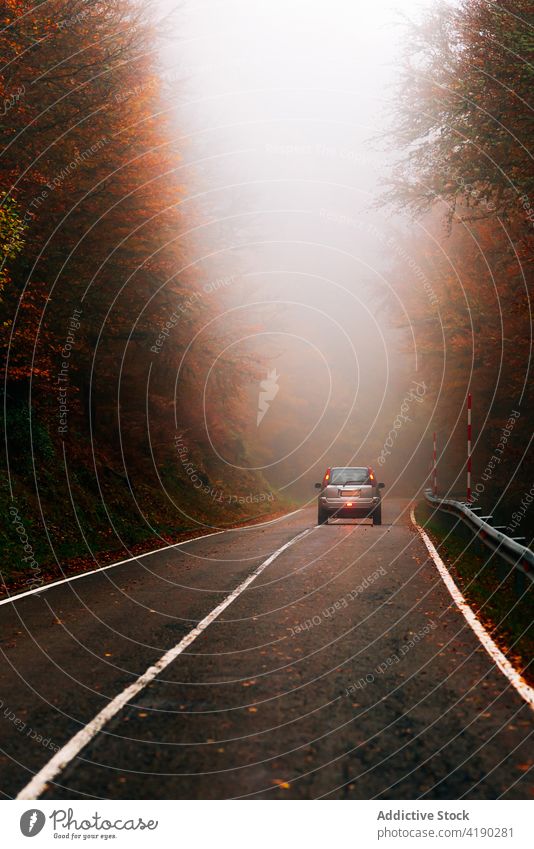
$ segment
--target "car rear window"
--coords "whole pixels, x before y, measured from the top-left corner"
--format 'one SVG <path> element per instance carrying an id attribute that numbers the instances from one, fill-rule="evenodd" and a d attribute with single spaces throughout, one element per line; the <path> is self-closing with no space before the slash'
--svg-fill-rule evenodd
<path id="1" fill-rule="evenodd" d="M 330 484 L 343 485 L 349 483 L 363 484 L 368 481 L 369 473 L 368 468 L 339 468 L 331 470 Z"/>

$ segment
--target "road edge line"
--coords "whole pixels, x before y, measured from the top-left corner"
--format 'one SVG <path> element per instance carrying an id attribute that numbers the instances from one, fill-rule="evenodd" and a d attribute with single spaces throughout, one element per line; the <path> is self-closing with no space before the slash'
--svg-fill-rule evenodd
<path id="1" fill-rule="evenodd" d="M 434 545 L 425 531 L 417 522 L 413 505 L 410 512 L 411 521 L 419 533 L 436 567 L 452 598 L 480 642 L 495 664 L 512 685 L 524 701 L 534 710 L 534 690 L 513 666 L 496 644 L 475 614 L 456 584 Z"/>
<path id="2" fill-rule="evenodd" d="M 45 765 L 17 795 L 15 799 L 33 800 L 38 799 L 49 783 L 60 774 L 75 757 L 124 706 L 150 683 L 192 643 L 278 556 L 309 533 L 311 529 L 308 528 L 291 539 L 268 557 L 193 629 L 177 644 L 163 655 L 155 664 L 151 666 L 130 685 L 115 697 L 88 723 L 67 742 Z"/>

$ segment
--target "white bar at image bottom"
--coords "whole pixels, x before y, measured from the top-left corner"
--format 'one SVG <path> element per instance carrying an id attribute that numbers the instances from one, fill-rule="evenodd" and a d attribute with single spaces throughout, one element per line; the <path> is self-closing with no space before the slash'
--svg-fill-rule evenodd
<path id="1" fill-rule="evenodd" d="M 307 849 L 320 849 L 332 845 L 362 849 L 384 846 L 422 847 L 514 847 L 522 849 L 532 848 L 532 802 L 516 800 L 443 801 L 425 799 L 418 801 L 369 801 L 347 798 L 328 802 L 324 799 L 282 801 L 298 791 L 298 779 L 293 785 L 289 778 L 284 789 L 274 785 L 265 789 L 260 800 L 194 801 L 157 800 L 116 800 L 2 801 L 3 843 L 10 847 L 27 846 L 29 824 L 38 831 L 36 846 L 58 846 L 67 840 L 86 845 L 90 843 L 145 847 L 173 847 L 193 843 L 199 846 L 230 845 L 236 849 L 272 849 L 276 847 L 301 846 Z M 277 799 L 268 799 L 272 791 L 276 793 Z"/>

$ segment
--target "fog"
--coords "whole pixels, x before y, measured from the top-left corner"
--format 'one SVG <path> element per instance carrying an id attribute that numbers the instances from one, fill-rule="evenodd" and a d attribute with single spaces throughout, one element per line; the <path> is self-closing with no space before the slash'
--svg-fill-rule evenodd
<path id="1" fill-rule="evenodd" d="M 196 264 L 202 277 L 212 282 L 220 316 L 212 331 L 240 357 L 253 353 L 260 358 L 257 379 L 251 380 L 242 467 L 263 469 L 268 481 L 293 497 L 310 498 L 313 481 L 320 480 L 327 465 L 373 465 L 390 490 L 413 492 L 424 483 L 428 468 L 428 431 L 432 405 L 419 381 L 417 352 L 409 343 L 409 330 L 402 334 L 392 326 L 388 305 L 395 296 L 391 271 L 401 252 L 398 236 L 409 223 L 375 206 L 396 153 L 386 147 L 402 34 L 399 15 L 420 16 L 421 2 L 354 3 L 347 0 L 270 0 L 266 2 L 235 0 L 176 3 L 160 0 L 156 4 L 163 41 L 160 59 L 165 82 L 167 108 L 171 110 L 183 159 L 179 173 L 187 191 L 184 205 L 199 220 L 195 233 Z M 218 444 L 214 433 L 213 449 L 231 463 L 225 444 Z M 402 405 L 405 414 L 390 437 Z M 391 453 L 382 453 L 389 437 Z M 207 381 L 206 396 L 214 389 Z"/>

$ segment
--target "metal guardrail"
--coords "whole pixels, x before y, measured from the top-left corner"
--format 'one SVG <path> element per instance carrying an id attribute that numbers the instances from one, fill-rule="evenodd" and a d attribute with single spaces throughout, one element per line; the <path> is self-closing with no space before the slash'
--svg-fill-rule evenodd
<path id="1" fill-rule="evenodd" d="M 463 521 L 476 535 L 481 542 L 494 551 L 502 558 L 519 570 L 532 581 L 534 581 L 534 552 L 492 526 L 487 520 L 492 517 L 479 517 L 468 504 L 450 499 L 444 499 L 433 495 L 429 488 L 425 493 L 425 498 L 427 502 L 438 509 L 452 514 Z"/>

